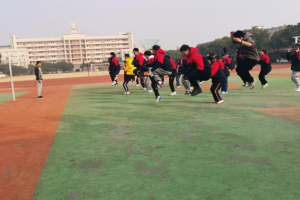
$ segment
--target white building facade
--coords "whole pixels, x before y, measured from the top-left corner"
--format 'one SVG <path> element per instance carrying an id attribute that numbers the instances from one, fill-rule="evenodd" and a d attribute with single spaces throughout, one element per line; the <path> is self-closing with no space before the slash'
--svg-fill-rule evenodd
<path id="1" fill-rule="evenodd" d="M 76 23 L 71 23 L 71 34 L 64 34 L 63 37 L 57 38 L 56 37 L 50 38 L 22 39 L 20 39 L 14 35 L 11 36 L 11 48 L 0 48 L 0 54 L 4 57 L 11 54 L 13 64 L 26 67 L 30 64 L 34 64 L 38 61 L 53 63 L 64 61 L 72 63 L 75 65 L 79 65 L 85 62 L 98 62 L 107 61 L 110 55 L 109 52 L 115 52 L 118 57 L 124 58 L 124 54 L 127 53 L 132 54 L 132 50 L 135 45 L 133 41 L 133 32 L 118 33 L 116 36 L 87 36 L 84 34 L 77 33 Z M 1 60 L 5 63 L 5 58 Z"/>

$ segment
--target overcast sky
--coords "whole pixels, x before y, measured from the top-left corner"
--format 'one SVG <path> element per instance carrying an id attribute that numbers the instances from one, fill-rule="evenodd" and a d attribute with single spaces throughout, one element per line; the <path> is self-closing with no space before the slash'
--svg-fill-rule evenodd
<path id="1" fill-rule="evenodd" d="M 161 46 L 165 49 L 172 49 L 183 44 L 187 44 L 194 46 L 200 43 L 205 43 L 224 36 L 228 36 L 231 30 L 246 29 L 258 25 L 262 25 L 268 28 L 272 26 L 279 26 L 285 24 L 297 24 L 300 20 L 300 0 L 277 1 L 273 0 L 254 0 L 250 1 L 230 0 L 225 1 L 217 0 L 131 0 L 83 0 L 79 1 L 73 0 L 10 0 L 1 2 L 1 10 L 0 14 L 1 20 L 0 41 L 0 45 L 5 45 L 10 44 L 10 35 L 15 35 L 20 38 L 33 38 L 60 37 L 64 34 L 70 34 L 70 22 L 76 22 L 78 33 L 84 33 L 88 36 L 102 36 L 115 35 L 119 32 L 133 31 L 134 41 L 139 46 L 141 39 L 160 39 Z"/>

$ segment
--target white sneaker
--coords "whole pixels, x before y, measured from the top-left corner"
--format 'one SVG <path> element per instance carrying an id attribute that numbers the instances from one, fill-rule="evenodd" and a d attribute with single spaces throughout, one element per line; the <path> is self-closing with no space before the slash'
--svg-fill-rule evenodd
<path id="1" fill-rule="evenodd" d="M 181 86 L 177 86 L 177 88 L 181 88 Z"/>
<path id="2" fill-rule="evenodd" d="M 224 100 L 222 100 L 215 103 L 220 104 L 224 103 Z"/>
<path id="3" fill-rule="evenodd" d="M 163 97 L 159 96 L 156 98 L 156 103 L 160 101 L 162 98 Z"/>
<path id="4" fill-rule="evenodd" d="M 130 94 L 129 90 L 128 92 L 125 92 L 124 95 L 129 95 Z"/>
<path id="5" fill-rule="evenodd" d="M 253 82 L 249 84 L 248 88 L 251 89 L 253 89 L 255 86 L 256 81 L 257 82 L 254 78 L 254 81 Z"/>
<path id="6" fill-rule="evenodd" d="M 295 90 L 296 92 L 300 92 L 300 86 L 298 86 Z"/>
<path id="7" fill-rule="evenodd" d="M 141 90 L 148 90 L 146 88 L 142 88 Z"/>
<path id="8" fill-rule="evenodd" d="M 112 85 L 113 87 L 116 83 L 114 80 L 112 83 Z"/>
<path id="9" fill-rule="evenodd" d="M 169 95 L 172 96 L 176 95 L 176 92 L 173 92 Z"/>
<path id="10" fill-rule="evenodd" d="M 267 82 L 266 84 L 262 85 L 261 89 L 265 89 L 267 86 L 268 88 L 268 86 Z"/>
<path id="11" fill-rule="evenodd" d="M 227 94 L 229 92 L 224 91 L 220 92 L 223 94 Z"/>
<path id="12" fill-rule="evenodd" d="M 193 87 L 190 87 L 190 90 L 193 90 Z"/>
<path id="13" fill-rule="evenodd" d="M 137 84 L 136 87 L 139 87 L 140 84 Z"/>
<path id="14" fill-rule="evenodd" d="M 203 84 L 203 81 L 201 81 L 200 84 Z"/>
<path id="15" fill-rule="evenodd" d="M 154 92 L 151 90 L 146 91 L 149 93 L 150 93 Z"/>

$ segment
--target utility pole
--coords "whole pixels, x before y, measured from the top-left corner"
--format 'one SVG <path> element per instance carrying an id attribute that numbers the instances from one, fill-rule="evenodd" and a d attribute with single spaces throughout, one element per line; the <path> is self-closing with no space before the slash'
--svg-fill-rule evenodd
<path id="1" fill-rule="evenodd" d="M 10 72 L 11 86 L 12 90 L 13 100 L 15 103 L 15 98 L 14 87 L 12 75 L 11 60 L 11 56 L 10 54 L 8 58 L 9 60 L 9 68 Z"/>

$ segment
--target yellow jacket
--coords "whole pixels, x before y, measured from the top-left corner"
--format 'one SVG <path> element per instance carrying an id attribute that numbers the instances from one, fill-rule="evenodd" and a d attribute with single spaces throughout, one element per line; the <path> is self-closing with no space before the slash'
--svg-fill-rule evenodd
<path id="1" fill-rule="evenodd" d="M 135 66 L 131 64 L 134 58 L 130 57 L 126 59 L 126 67 L 124 68 L 124 72 L 125 71 L 127 75 L 136 75 L 132 72 L 137 68 L 135 67 L 133 67 Z"/>

